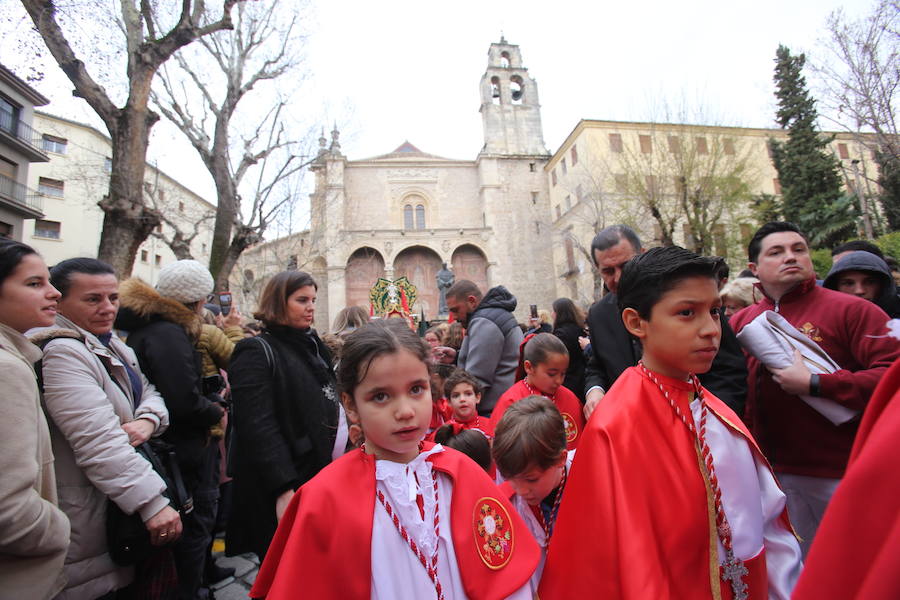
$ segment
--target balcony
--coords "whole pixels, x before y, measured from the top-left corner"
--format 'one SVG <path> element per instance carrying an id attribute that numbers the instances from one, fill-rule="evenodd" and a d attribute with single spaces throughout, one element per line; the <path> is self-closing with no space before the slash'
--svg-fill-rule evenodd
<path id="1" fill-rule="evenodd" d="M 0 202 L 8 208 L 22 213 L 25 218 L 38 218 L 43 217 L 43 203 L 41 195 L 29 189 L 24 185 L 6 176 L 0 175 Z"/>
<path id="2" fill-rule="evenodd" d="M 49 158 L 42 150 L 40 137 L 34 131 L 31 126 L 20 119 L 16 115 L 5 112 L 0 112 L 0 142 L 16 150 L 27 157 L 30 162 L 48 162 Z"/>

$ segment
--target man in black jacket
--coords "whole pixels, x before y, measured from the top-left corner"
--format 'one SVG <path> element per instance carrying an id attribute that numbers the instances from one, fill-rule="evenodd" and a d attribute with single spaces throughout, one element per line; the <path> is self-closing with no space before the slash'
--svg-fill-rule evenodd
<path id="1" fill-rule="evenodd" d="M 644 251 L 638 236 L 632 229 L 624 225 L 613 225 L 598 232 L 592 242 L 591 251 L 600 274 L 609 292 L 591 307 L 587 319 L 591 341 L 591 351 L 585 370 L 585 414 L 588 418 L 606 392 L 624 370 L 637 364 L 642 354 L 641 346 L 625 329 L 617 304 L 616 290 L 623 265 L 634 256 Z M 747 368 L 742 350 L 724 315 L 720 314 L 722 333 L 720 348 L 709 372 L 699 376 L 702 384 L 742 417 L 746 391 Z"/>

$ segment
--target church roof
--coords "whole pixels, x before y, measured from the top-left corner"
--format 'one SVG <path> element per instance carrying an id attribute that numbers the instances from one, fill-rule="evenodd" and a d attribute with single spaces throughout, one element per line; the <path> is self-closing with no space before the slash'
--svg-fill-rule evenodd
<path id="1" fill-rule="evenodd" d="M 372 157 L 369 160 L 400 159 L 418 159 L 423 158 L 443 160 L 452 160 L 442 157 L 424 152 L 411 143 L 406 139 L 401 145 L 389 153 Z"/>

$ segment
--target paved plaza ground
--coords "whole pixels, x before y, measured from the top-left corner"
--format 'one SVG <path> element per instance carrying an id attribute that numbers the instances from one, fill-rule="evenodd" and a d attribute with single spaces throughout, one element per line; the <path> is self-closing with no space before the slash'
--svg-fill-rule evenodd
<path id="1" fill-rule="evenodd" d="M 217 566 L 226 567 L 232 567 L 236 570 L 234 575 L 214 585 L 213 589 L 216 600 L 246 600 L 250 589 L 256 577 L 259 567 L 257 556 L 253 553 L 232 557 L 224 557 L 224 540 L 216 539 L 213 546 L 213 555 L 216 559 Z"/>

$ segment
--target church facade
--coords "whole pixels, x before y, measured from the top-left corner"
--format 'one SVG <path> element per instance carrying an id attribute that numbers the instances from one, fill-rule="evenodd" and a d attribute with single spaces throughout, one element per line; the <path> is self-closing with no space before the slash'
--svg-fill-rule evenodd
<path id="1" fill-rule="evenodd" d="M 341 153 L 337 130 L 332 132 L 331 142 L 321 137 L 319 155 L 312 168 L 315 176 L 310 230 L 261 245 L 245 253 L 233 289 L 242 289 L 251 305 L 266 277 L 290 265 L 312 273 L 319 285 L 317 328 L 327 331 L 336 313 L 345 306 L 369 306 L 368 292 L 380 276 L 391 280 L 405 275 L 419 290 L 419 298 L 412 310 L 430 320 L 438 316 L 439 296 L 435 276 L 445 263 L 458 279 L 471 279 L 484 291 L 496 285 L 505 285 L 518 300 L 517 316 L 524 321 L 530 303 L 548 307 L 555 298 L 551 244 L 549 192 L 545 167 L 551 156 L 544 145 L 537 85 L 523 65 L 519 47 L 502 40 L 489 46 L 487 69 L 479 82 L 485 144 L 475 160 L 457 160 L 428 154 L 407 141 L 388 154 L 353 161 Z"/>

